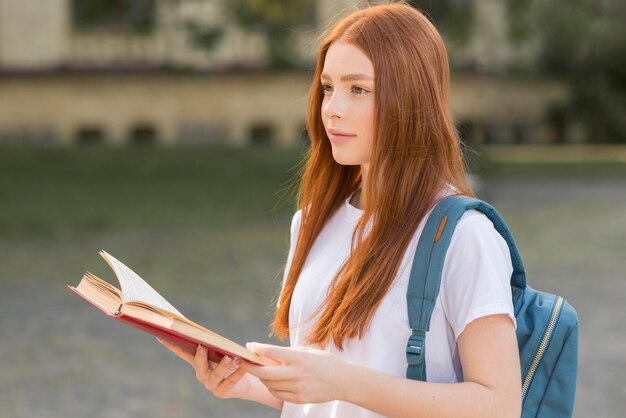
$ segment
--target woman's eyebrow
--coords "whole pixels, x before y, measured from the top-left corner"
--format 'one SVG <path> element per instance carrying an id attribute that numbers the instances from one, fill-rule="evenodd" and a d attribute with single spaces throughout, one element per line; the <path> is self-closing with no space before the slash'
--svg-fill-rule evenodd
<path id="1" fill-rule="evenodd" d="M 340 78 L 340 82 L 352 81 L 359 80 L 372 80 L 375 78 L 371 76 L 363 73 L 356 73 L 354 74 L 350 74 L 342 75 Z M 332 78 L 325 73 L 322 73 L 320 78 L 323 80 L 325 79 L 329 80 Z"/>
<path id="2" fill-rule="evenodd" d="M 349 74 L 341 76 L 340 79 L 341 82 L 349 81 L 362 80 L 371 80 L 375 79 L 371 76 L 366 74 L 361 73 L 359 74 Z"/>

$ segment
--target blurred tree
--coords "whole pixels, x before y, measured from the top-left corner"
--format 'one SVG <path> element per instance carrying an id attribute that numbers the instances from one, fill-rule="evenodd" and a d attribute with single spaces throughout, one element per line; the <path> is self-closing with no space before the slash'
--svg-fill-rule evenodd
<path id="1" fill-rule="evenodd" d="M 562 129 L 574 121 L 582 122 L 593 142 L 617 142 L 626 143 L 626 31 L 623 26 L 626 21 L 626 2 L 622 0 L 507 0 L 510 29 L 509 35 L 513 42 L 522 42 L 534 38 L 538 43 L 537 69 L 546 75 L 560 79 L 568 83 L 571 89 L 571 99 L 564 108 L 552 109 L 551 115 Z"/>
<path id="2" fill-rule="evenodd" d="M 471 0 L 409 0 L 408 4 L 425 13 L 443 34 L 447 40 L 453 42 L 455 46 L 461 47 L 467 44 L 471 38 L 472 31 L 475 23 L 474 9 Z"/>
<path id="3" fill-rule="evenodd" d="M 294 31 L 295 27 L 312 26 L 315 22 L 315 5 L 313 0 L 224 0 L 224 6 L 227 11 L 242 28 L 248 31 L 260 33 L 264 35 L 267 42 L 268 53 L 271 67 L 276 68 L 294 67 L 300 64 L 300 57 L 295 44 Z"/>
<path id="4" fill-rule="evenodd" d="M 509 39 L 514 43 L 520 43 L 528 40 L 531 34 L 532 30 L 528 17 L 529 10 L 533 3 L 533 0 L 506 0 L 506 7 Z"/>
<path id="5" fill-rule="evenodd" d="M 71 17 L 73 26 L 79 29 L 111 29 L 129 31 L 141 34 L 151 33 L 155 29 L 156 19 L 156 0 L 71 0 Z"/>
<path id="6" fill-rule="evenodd" d="M 217 45 L 224 35 L 224 27 L 220 25 L 207 25 L 206 23 L 193 19 L 182 22 L 186 30 L 191 43 L 197 48 L 202 49 L 207 52 L 210 52 Z"/>

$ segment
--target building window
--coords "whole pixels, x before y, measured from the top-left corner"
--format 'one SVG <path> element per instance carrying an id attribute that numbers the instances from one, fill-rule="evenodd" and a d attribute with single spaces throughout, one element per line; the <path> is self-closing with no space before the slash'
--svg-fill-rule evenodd
<path id="1" fill-rule="evenodd" d="M 461 140 L 464 145 L 471 146 L 475 145 L 476 140 L 475 135 L 475 127 L 473 122 L 469 120 L 462 120 L 457 124 L 457 128 L 459 136 Z"/>
<path id="2" fill-rule="evenodd" d="M 93 126 L 83 126 L 78 128 L 75 138 L 75 142 L 78 144 L 84 145 L 101 144 L 105 142 L 106 136 L 104 130 L 99 126 Z"/>
<path id="3" fill-rule="evenodd" d="M 493 144 L 498 142 L 497 129 L 493 123 L 482 123 L 480 127 L 482 132 L 483 143 L 488 144 Z"/>
<path id="4" fill-rule="evenodd" d="M 119 30 L 143 34 L 151 33 L 155 29 L 156 19 L 156 0 L 71 0 L 71 17 L 73 27 L 80 30 L 103 29 Z"/>
<path id="5" fill-rule="evenodd" d="M 513 141 L 518 144 L 521 144 L 531 142 L 531 131 L 530 126 L 526 123 L 522 121 L 516 121 L 511 126 Z"/>
<path id="6" fill-rule="evenodd" d="M 146 124 L 137 125 L 131 129 L 130 135 L 129 142 L 134 145 L 152 145 L 158 143 L 158 134 L 156 129 L 152 125 Z"/>
<path id="7" fill-rule="evenodd" d="M 250 130 L 250 143 L 253 145 L 267 145 L 271 144 L 273 139 L 274 133 L 272 126 L 266 124 L 262 124 L 253 126 Z"/>

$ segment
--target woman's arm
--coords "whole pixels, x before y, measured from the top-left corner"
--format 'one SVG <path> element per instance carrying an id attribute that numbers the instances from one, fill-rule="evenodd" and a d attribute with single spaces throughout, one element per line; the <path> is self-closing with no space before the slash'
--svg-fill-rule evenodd
<path id="1" fill-rule="evenodd" d="M 176 346 L 158 339 L 161 343 L 175 354 L 193 367 L 196 373 L 196 377 L 205 387 L 209 391 L 219 398 L 238 398 L 257 402 L 279 410 L 282 409 L 283 401 L 273 396 L 269 391 L 266 386 L 261 383 L 258 378 L 247 373 L 245 369 L 241 367 L 239 360 L 224 356 L 218 364 L 208 361 L 208 351 L 203 347 L 198 345 L 195 355 L 187 352 Z"/>
<path id="2" fill-rule="evenodd" d="M 282 362 L 285 366 L 262 367 L 244 363 L 242 367 L 260 378 L 274 396 L 285 401 L 299 403 L 322 402 L 332 400 L 343 400 L 389 417 L 494 417 L 503 418 L 520 416 L 521 406 L 521 376 L 517 343 L 513 324 L 507 315 L 491 315 L 471 321 L 459 337 L 458 342 L 465 382 L 450 384 L 425 383 L 402 378 L 343 361 L 336 356 L 319 350 L 296 348 L 287 348 L 257 344 L 250 347 L 258 353 Z"/>
<path id="3" fill-rule="evenodd" d="M 353 368 L 354 377 L 347 395 L 347 401 L 390 417 L 519 417 L 521 410 L 521 376 L 517 345 L 511 320 L 505 315 L 493 315 L 478 319 L 469 324 L 459 338 L 458 342 L 464 375 L 464 382 L 452 384 L 440 384 L 412 381 L 357 367 Z"/>

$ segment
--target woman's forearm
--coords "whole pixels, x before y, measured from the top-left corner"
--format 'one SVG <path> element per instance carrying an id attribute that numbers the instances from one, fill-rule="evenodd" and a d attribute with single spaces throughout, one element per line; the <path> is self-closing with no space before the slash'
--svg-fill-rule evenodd
<path id="1" fill-rule="evenodd" d="M 344 382 L 346 390 L 344 394 L 346 401 L 388 417 L 453 417 L 457 418 L 468 417 L 497 417 L 501 418 L 512 417 L 519 417 L 519 409 L 516 402 L 507 403 L 505 397 L 480 384 L 472 382 L 465 382 L 449 384 L 426 383 L 402 378 L 357 365 L 350 365 L 351 372 L 343 375 L 348 377 L 348 381 Z"/>

